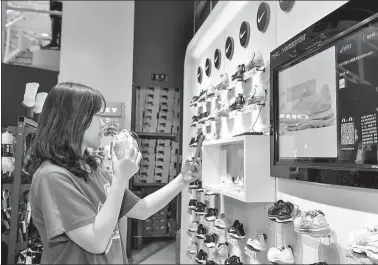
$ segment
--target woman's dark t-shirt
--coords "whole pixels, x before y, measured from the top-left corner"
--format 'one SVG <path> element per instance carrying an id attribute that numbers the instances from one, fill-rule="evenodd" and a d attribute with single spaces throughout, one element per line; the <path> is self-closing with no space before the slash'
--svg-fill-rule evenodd
<path id="1" fill-rule="evenodd" d="M 68 170 L 45 161 L 36 172 L 33 177 L 30 193 L 30 200 L 33 222 L 40 234 L 44 249 L 42 256 L 41 264 L 128 264 L 127 259 L 123 254 L 121 241 L 118 224 L 115 228 L 104 254 L 93 254 L 86 251 L 69 239 L 66 233 L 94 222 L 96 216 L 105 202 L 108 190 L 111 184 L 111 177 L 105 170 L 101 169 L 96 173 L 90 176 L 88 182 L 71 174 Z M 119 220 L 132 209 L 134 205 L 138 202 L 139 198 L 126 188 L 119 217 Z"/>

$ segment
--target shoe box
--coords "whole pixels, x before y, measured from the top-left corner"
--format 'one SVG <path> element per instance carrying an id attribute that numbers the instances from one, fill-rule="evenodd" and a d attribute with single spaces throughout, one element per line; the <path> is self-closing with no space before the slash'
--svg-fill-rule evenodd
<path id="1" fill-rule="evenodd" d="M 149 226 L 150 227 L 144 227 L 143 232 L 143 236 L 148 237 L 152 236 L 154 235 L 153 231 L 153 227 Z"/>
<path id="2" fill-rule="evenodd" d="M 153 220 L 152 223 L 153 228 L 159 228 L 164 226 L 164 228 L 167 224 L 167 222 L 166 218 L 162 218 L 164 219 L 157 220 Z"/>
<path id="3" fill-rule="evenodd" d="M 147 114 L 149 115 L 145 115 L 143 119 L 142 131 L 145 132 L 156 132 L 157 127 L 158 123 L 157 114 Z"/>
<path id="4" fill-rule="evenodd" d="M 143 173 L 139 172 L 138 174 L 133 177 L 134 183 L 138 184 L 143 183 L 149 183 L 150 181 L 149 176 L 148 178 L 148 173 Z"/>
<path id="5" fill-rule="evenodd" d="M 169 181 L 169 175 L 164 175 L 161 173 L 157 173 L 155 169 L 154 179 L 154 183 L 168 183 Z"/>
<path id="6" fill-rule="evenodd" d="M 159 227 L 154 227 L 153 230 L 153 235 L 156 236 L 162 236 L 166 234 L 167 232 L 167 228 L 166 226 L 163 226 Z"/>
<path id="7" fill-rule="evenodd" d="M 169 163 L 166 163 L 162 166 L 157 166 L 156 165 L 155 170 L 154 172 L 155 176 L 163 176 L 167 178 L 167 182 L 168 181 L 169 169 Z"/>

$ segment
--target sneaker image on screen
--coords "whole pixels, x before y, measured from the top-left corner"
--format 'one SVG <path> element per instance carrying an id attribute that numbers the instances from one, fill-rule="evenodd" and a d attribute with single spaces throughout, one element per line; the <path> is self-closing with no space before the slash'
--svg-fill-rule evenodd
<path id="1" fill-rule="evenodd" d="M 329 87 L 328 85 L 324 85 L 321 90 L 318 94 L 308 93 L 304 93 L 297 103 L 293 106 L 291 110 L 287 110 L 283 113 L 280 113 L 280 121 L 284 123 L 287 131 L 295 131 L 304 130 L 310 128 L 314 128 L 327 127 L 335 123 L 335 114 L 332 108 L 332 99 Z"/>
<path id="2" fill-rule="evenodd" d="M 367 226 L 364 229 L 351 232 L 348 237 L 349 248 L 354 252 L 359 254 L 364 253 L 371 259 L 375 261 L 378 261 L 378 224 L 375 225 Z"/>
<path id="3" fill-rule="evenodd" d="M 297 233 L 308 234 L 311 236 L 316 237 L 326 237 L 331 235 L 332 233 L 330 227 L 325 218 L 325 216 L 322 211 L 317 210 L 313 210 L 315 211 L 311 211 L 303 212 L 294 219 L 294 229 Z"/>

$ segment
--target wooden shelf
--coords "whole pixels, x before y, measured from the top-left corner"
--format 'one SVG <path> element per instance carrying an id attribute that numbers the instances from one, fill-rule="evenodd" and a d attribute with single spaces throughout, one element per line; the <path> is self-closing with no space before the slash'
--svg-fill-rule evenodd
<path id="1" fill-rule="evenodd" d="M 179 134 L 166 133 L 148 132 L 135 132 L 140 138 L 161 139 L 167 139 L 177 141 L 178 135 Z"/>

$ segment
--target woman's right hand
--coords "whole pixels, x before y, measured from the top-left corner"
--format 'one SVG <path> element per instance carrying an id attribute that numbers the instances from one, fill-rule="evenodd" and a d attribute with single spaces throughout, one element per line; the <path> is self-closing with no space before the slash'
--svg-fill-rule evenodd
<path id="1" fill-rule="evenodd" d="M 142 156 L 137 147 L 133 145 L 133 146 L 126 151 L 124 155 L 121 159 L 118 159 L 114 152 L 112 154 L 112 161 L 113 167 L 114 177 L 119 178 L 121 178 L 127 181 L 139 171 L 139 165 L 142 158 Z"/>

